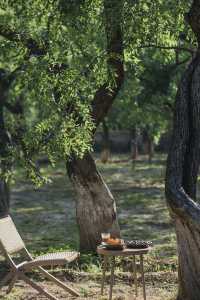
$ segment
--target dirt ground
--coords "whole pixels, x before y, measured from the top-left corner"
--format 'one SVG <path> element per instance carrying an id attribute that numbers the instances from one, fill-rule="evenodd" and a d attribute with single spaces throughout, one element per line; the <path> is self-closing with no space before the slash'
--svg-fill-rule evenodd
<path id="1" fill-rule="evenodd" d="M 88 282 L 82 282 L 78 284 L 70 284 L 70 286 L 77 290 L 81 293 L 81 297 L 77 298 L 77 299 L 82 300 L 86 300 L 86 299 L 90 300 L 95 299 L 104 300 L 108 299 L 109 291 L 108 285 L 105 289 L 104 296 L 100 296 L 100 284 L 90 281 Z M 39 300 L 46 299 L 46 297 L 39 295 L 31 288 L 23 283 L 19 281 L 13 291 L 11 295 L 5 295 L 5 287 L 0 294 L 0 298 L 8 300 Z M 138 291 L 138 295 L 136 298 L 134 288 L 121 283 L 114 286 L 113 291 L 113 300 L 143 300 L 143 296 L 142 287 L 140 286 Z M 175 299 L 172 293 L 166 291 L 161 288 L 153 288 L 147 285 L 146 290 L 147 300 L 170 300 Z M 71 296 L 67 293 L 56 287 L 52 287 L 51 283 L 44 282 L 39 284 L 46 289 L 55 296 L 59 299 L 75 299 L 75 298 Z"/>
<path id="2" fill-rule="evenodd" d="M 160 272 L 159 277 L 157 273 L 155 274 L 146 274 L 146 290 L 147 300 L 174 300 L 176 291 L 175 292 L 176 287 L 174 284 L 177 274 L 168 272 Z M 65 282 L 65 283 L 79 292 L 81 296 L 76 299 L 82 300 L 93 300 L 91 299 L 100 300 L 104 300 L 108 299 L 109 291 L 109 277 L 108 275 L 103 296 L 100 295 L 101 284 L 100 275 L 95 279 L 90 278 L 90 275 L 84 274 L 79 274 L 79 278 L 74 278 L 73 281 L 67 281 L 65 277 L 60 277 L 61 280 Z M 132 282 L 132 277 L 127 273 L 125 277 L 120 279 L 117 276 L 113 290 L 113 300 L 143 300 L 143 291 L 141 283 L 141 279 L 138 275 L 138 297 L 135 296 L 135 288 Z M 22 281 L 18 281 L 10 295 L 6 295 L 6 287 L 3 288 L 0 293 L 0 298 L 8 300 L 39 300 L 46 299 L 45 297 L 40 295 L 29 286 Z M 54 285 L 47 281 L 40 280 L 36 282 L 59 299 L 75 299 L 75 298 L 66 292 Z"/>

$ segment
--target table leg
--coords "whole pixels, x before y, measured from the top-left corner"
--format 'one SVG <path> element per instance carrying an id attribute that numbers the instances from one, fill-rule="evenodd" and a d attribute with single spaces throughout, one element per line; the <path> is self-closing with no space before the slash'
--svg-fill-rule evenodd
<path id="1" fill-rule="evenodd" d="M 140 265 L 142 278 L 143 290 L 143 294 L 144 300 L 146 300 L 146 295 L 145 284 L 144 269 L 143 260 L 143 256 L 141 253 L 140 258 Z"/>
<path id="2" fill-rule="evenodd" d="M 105 280 L 105 276 L 107 264 L 107 257 L 105 256 L 103 256 L 103 271 L 102 275 L 101 290 L 101 295 L 103 295 L 104 289 Z"/>
<path id="3" fill-rule="evenodd" d="M 114 281 L 114 275 L 115 263 L 115 259 L 114 255 L 111 259 L 111 270 L 110 285 L 110 289 L 109 300 L 112 300 L 112 292 Z"/>
<path id="4" fill-rule="evenodd" d="M 137 273 L 136 262 L 136 258 L 134 254 L 132 262 L 132 268 L 133 276 L 135 287 L 135 292 L 136 298 L 138 296 L 137 285 Z"/>

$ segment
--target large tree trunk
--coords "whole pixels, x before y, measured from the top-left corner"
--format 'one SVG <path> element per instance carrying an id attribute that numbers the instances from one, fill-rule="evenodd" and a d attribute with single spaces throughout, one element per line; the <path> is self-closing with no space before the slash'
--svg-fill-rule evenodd
<path id="1" fill-rule="evenodd" d="M 175 224 L 176 228 L 177 240 L 178 245 L 179 267 L 178 274 L 179 272 L 179 291 L 177 300 L 196 300 L 200 299 L 200 280 L 199 276 L 200 266 L 199 254 L 200 244 L 200 232 L 195 229 L 194 227 L 187 224 L 182 219 L 176 218 Z"/>
<path id="2" fill-rule="evenodd" d="M 116 207 L 114 199 L 103 179 L 97 169 L 94 160 L 90 154 L 86 154 L 83 159 L 72 159 L 68 164 L 68 173 L 75 187 L 76 193 L 76 203 L 77 222 L 79 227 L 80 239 L 80 249 L 83 251 L 96 250 L 96 247 L 100 242 L 101 233 L 107 231 L 111 232 L 113 236 L 119 236 L 119 228 L 117 220 Z"/>
<path id="3" fill-rule="evenodd" d="M 70 178 L 74 186 L 77 195 L 76 202 L 77 219 L 79 227 L 80 239 L 80 250 L 95 250 L 101 239 L 100 233 L 103 231 L 113 231 L 115 235 L 119 236 L 120 234 L 116 213 L 116 205 L 112 195 L 96 168 L 94 161 L 89 153 L 87 153 L 82 160 L 74 157 L 67 164 L 67 170 Z M 96 127 L 101 123 L 109 110 L 121 87 L 124 79 L 123 58 L 123 43 L 121 26 L 122 20 L 123 0 L 118 0 L 113 2 L 113 0 L 104 0 L 105 25 L 107 37 L 107 62 L 109 71 L 115 74 L 115 82 L 111 90 L 109 86 L 111 82 L 107 82 L 97 90 L 92 103 L 92 109 L 91 114 Z"/>
<path id="4" fill-rule="evenodd" d="M 195 94 L 195 89 L 197 91 L 199 84 L 196 77 L 200 70 L 200 62 L 197 58 L 190 66 L 184 75 L 178 92 L 175 110 L 174 131 L 172 141 L 171 149 L 170 149 L 167 163 L 166 184 L 166 195 L 168 204 L 176 225 L 177 241 L 178 245 L 179 267 L 179 291 L 178 300 L 197 300 L 200 296 L 200 266 L 199 261 L 200 249 L 198 244 L 200 243 L 200 206 L 194 201 L 196 197 L 196 184 L 199 162 L 199 155 L 200 151 L 199 144 L 200 125 L 198 120 L 200 108 L 200 95 Z M 191 285 L 193 288 L 191 292 Z"/>
<path id="5" fill-rule="evenodd" d="M 168 156 L 166 178 L 166 196 L 168 205 L 172 216 L 174 220 L 177 237 L 179 268 L 179 290 L 177 300 L 200 300 L 200 210 L 200 206 L 196 201 L 196 187 L 200 158 L 200 56 L 198 51 L 196 56 L 186 70 L 182 78 L 177 95 L 175 109 L 172 143 Z M 188 16 L 188 20 L 196 36 L 199 44 L 200 38 L 200 0 L 194 1 Z"/>

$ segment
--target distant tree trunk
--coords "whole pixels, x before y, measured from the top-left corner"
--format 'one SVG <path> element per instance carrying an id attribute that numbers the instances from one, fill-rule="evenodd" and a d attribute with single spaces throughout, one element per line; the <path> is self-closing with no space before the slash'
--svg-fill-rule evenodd
<path id="1" fill-rule="evenodd" d="M 6 170 L 7 167 L 9 167 L 7 163 L 6 164 L 7 147 L 9 140 L 9 138 L 6 132 L 5 126 L 4 123 L 3 109 L 3 105 L 1 105 L 0 110 L 0 158 L 0 217 L 6 216 L 9 212 L 10 202 L 9 183 L 4 179 L 3 175 Z"/>
<path id="2" fill-rule="evenodd" d="M 149 140 L 149 145 L 148 143 L 149 147 L 149 151 L 148 149 L 149 157 L 149 163 L 151 163 L 154 155 L 154 144 L 153 139 L 150 135 Z"/>
<path id="3" fill-rule="evenodd" d="M 79 226 L 80 240 L 80 250 L 95 251 L 98 244 L 101 238 L 99 234 L 103 231 L 108 231 L 112 230 L 116 236 L 120 236 L 120 232 L 116 215 L 116 205 L 112 195 L 96 168 L 94 161 L 89 153 L 87 153 L 82 160 L 74 157 L 67 163 L 67 168 L 69 177 L 74 185 L 77 196 L 76 201 L 77 222 Z M 92 110 L 91 114 L 97 128 L 107 114 L 123 83 L 124 78 L 123 59 L 123 43 L 121 26 L 122 22 L 123 0 L 118 0 L 113 2 L 113 0 L 104 0 L 105 23 L 107 38 L 107 61 L 109 72 L 114 73 L 115 82 L 111 90 L 109 86 L 111 84 L 107 82 L 98 89 L 94 97 L 92 104 Z"/>
<path id="4" fill-rule="evenodd" d="M 10 202 L 10 192 L 8 176 L 4 176 L 10 172 L 12 167 L 12 160 L 9 156 L 9 149 L 11 145 L 11 139 L 10 135 L 7 131 L 6 128 L 4 115 L 5 113 L 5 108 L 11 113 L 17 114 L 21 113 L 21 105 L 17 104 L 18 105 L 12 105 L 8 104 L 8 101 L 9 89 L 13 81 L 16 77 L 15 70 L 9 74 L 3 69 L 0 69 L 0 217 L 5 216 L 9 214 Z"/>
<path id="5" fill-rule="evenodd" d="M 177 237 L 179 266 L 179 288 L 177 300 L 200 300 L 200 210 L 200 206 L 196 201 L 196 187 L 200 158 L 200 53 L 199 48 L 196 56 L 188 67 L 183 76 L 178 91 L 176 101 L 174 119 L 174 124 L 172 142 L 168 157 L 166 177 L 166 197 L 169 209 L 174 220 Z M 194 0 L 190 10 L 187 16 L 188 21 L 197 38 L 198 44 L 200 46 L 200 0 Z"/>
<path id="6" fill-rule="evenodd" d="M 137 129 L 134 127 L 131 131 L 131 158 L 134 163 L 135 159 L 136 161 L 138 157 L 138 140 Z"/>
<path id="7" fill-rule="evenodd" d="M 148 135 L 146 129 L 143 129 L 142 134 L 143 149 L 143 154 L 148 154 Z"/>
<path id="8" fill-rule="evenodd" d="M 154 144 L 152 136 L 149 133 L 148 128 L 147 128 L 143 130 L 143 134 L 144 148 L 144 153 L 147 154 L 148 154 L 148 160 L 150 164 L 152 161 L 152 159 L 154 155 Z"/>
<path id="9" fill-rule="evenodd" d="M 102 137 L 103 135 L 102 143 L 101 160 L 102 163 L 107 163 L 109 159 L 110 155 L 110 147 L 109 132 L 109 128 L 106 121 L 104 119 L 102 123 L 103 132 Z"/>

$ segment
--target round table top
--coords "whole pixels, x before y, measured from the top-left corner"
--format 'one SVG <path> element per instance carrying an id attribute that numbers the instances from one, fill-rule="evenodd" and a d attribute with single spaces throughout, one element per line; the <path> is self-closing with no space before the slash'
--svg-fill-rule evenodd
<path id="1" fill-rule="evenodd" d="M 100 246 L 98 246 L 97 249 L 97 253 L 102 255 L 115 256 L 125 256 L 138 255 L 147 254 L 151 249 L 151 247 L 141 249 L 137 249 L 125 248 L 122 250 L 109 250 L 104 247 Z"/>

